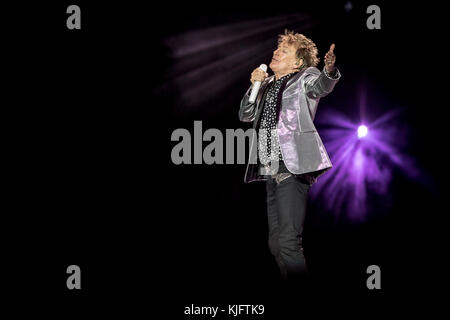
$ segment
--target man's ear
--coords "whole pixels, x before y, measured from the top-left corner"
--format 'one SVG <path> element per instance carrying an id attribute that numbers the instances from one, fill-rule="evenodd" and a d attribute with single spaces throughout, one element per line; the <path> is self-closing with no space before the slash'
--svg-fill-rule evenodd
<path id="1" fill-rule="evenodd" d="M 299 67 L 303 66 L 304 62 L 303 58 L 299 58 L 301 59 L 298 59 L 296 63 L 294 64 L 296 67 L 297 68 L 301 68 Z"/>

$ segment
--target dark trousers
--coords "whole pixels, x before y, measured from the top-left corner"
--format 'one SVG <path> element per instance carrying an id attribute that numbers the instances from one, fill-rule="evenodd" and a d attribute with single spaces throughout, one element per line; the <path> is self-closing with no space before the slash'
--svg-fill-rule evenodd
<path id="1" fill-rule="evenodd" d="M 302 240 L 303 227 L 305 218 L 307 194 L 310 188 L 310 184 L 301 176 L 290 175 L 289 177 L 281 181 L 273 176 L 269 177 L 266 183 L 269 233 L 269 247 L 279 266 L 283 279 L 296 278 L 305 276 L 307 271 L 305 258 L 303 253 Z"/>

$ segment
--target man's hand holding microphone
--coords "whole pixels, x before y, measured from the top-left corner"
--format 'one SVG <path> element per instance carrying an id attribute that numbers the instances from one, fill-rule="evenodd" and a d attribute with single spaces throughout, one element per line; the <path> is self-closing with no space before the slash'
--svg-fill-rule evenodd
<path id="1" fill-rule="evenodd" d="M 261 67 L 257 67 L 259 68 L 254 69 L 252 73 L 251 72 L 251 76 L 250 80 L 253 85 L 256 81 L 263 82 L 265 78 L 269 76 L 269 74 L 261 69 Z"/>
<path id="2" fill-rule="evenodd" d="M 250 103 L 254 103 L 259 90 L 261 84 L 264 80 L 265 78 L 269 76 L 267 72 L 267 65 L 263 64 L 262 64 L 252 72 L 250 80 L 252 84 L 252 88 L 249 100 Z"/>

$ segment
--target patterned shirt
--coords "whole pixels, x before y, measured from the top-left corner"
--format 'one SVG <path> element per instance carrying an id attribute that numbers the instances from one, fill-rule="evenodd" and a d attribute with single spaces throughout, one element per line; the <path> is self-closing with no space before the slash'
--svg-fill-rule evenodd
<path id="1" fill-rule="evenodd" d="M 282 92 L 279 91 L 284 88 L 287 81 L 297 73 L 293 72 L 278 79 L 273 81 L 268 89 L 262 111 L 261 120 L 258 132 L 258 153 L 259 159 L 262 164 L 267 164 L 272 161 L 277 161 L 282 160 L 282 156 L 279 144 L 277 129 L 277 107 L 281 102 Z"/>

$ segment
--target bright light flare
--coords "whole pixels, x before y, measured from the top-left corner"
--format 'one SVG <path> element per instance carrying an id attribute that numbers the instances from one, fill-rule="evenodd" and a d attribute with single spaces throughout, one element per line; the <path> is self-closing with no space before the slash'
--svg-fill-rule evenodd
<path id="1" fill-rule="evenodd" d="M 360 138 L 360 139 L 364 137 L 368 134 L 368 128 L 364 125 L 360 125 L 358 128 L 357 134 L 358 132 L 358 138 Z"/>
<path id="2" fill-rule="evenodd" d="M 334 110 L 326 111 L 321 114 L 322 123 L 327 126 L 319 130 L 333 164 L 333 170 L 319 178 L 317 183 L 310 191 L 311 196 L 322 203 L 324 209 L 333 213 L 338 217 L 342 212 L 346 212 L 348 219 L 352 221 L 364 221 L 368 213 L 377 210 L 383 210 L 378 207 L 378 202 L 384 200 L 389 201 L 389 186 L 394 176 L 394 169 L 401 169 L 409 178 L 416 179 L 420 178 L 419 172 L 414 159 L 403 151 L 408 141 L 403 133 L 407 129 L 397 117 L 402 113 L 398 110 L 393 109 L 366 125 L 361 123 L 357 125 L 343 113 Z M 369 140 L 368 127 L 370 127 L 370 138 Z M 364 143 L 359 143 L 360 139 L 364 139 Z"/>

